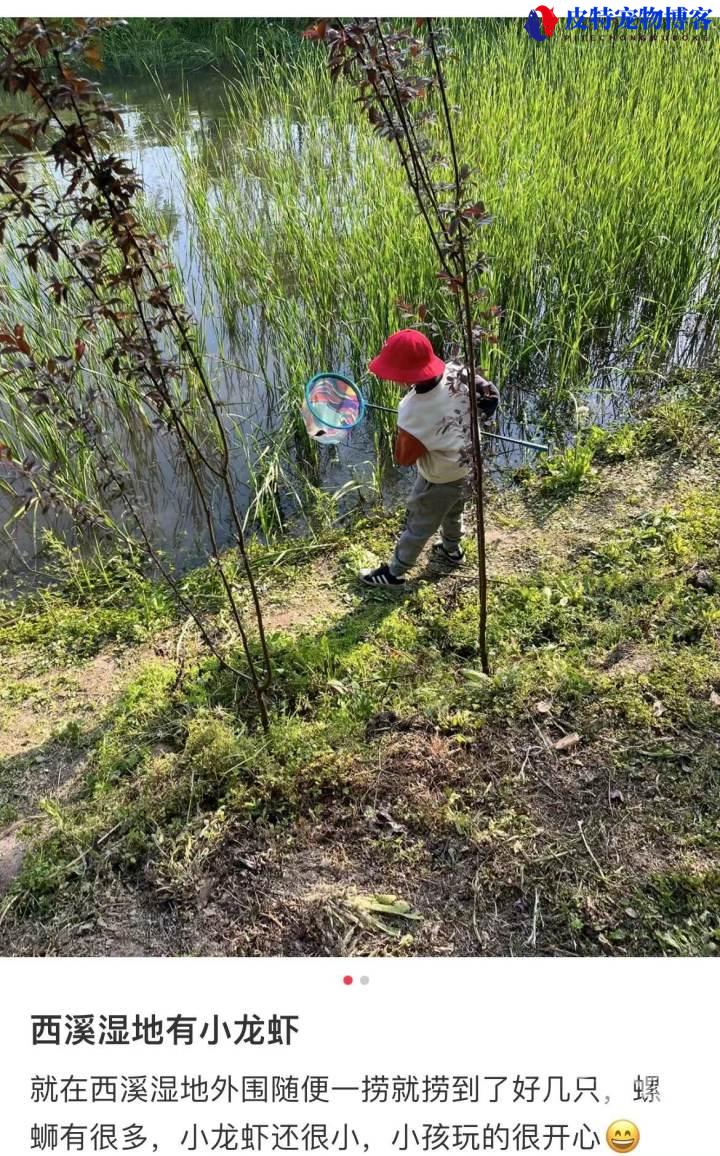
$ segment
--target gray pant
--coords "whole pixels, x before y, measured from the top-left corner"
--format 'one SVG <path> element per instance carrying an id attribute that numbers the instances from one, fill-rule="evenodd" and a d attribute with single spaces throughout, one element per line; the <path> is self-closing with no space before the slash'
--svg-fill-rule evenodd
<path id="1" fill-rule="evenodd" d="M 413 566 L 428 540 L 440 529 L 443 544 L 450 551 L 458 549 L 463 531 L 463 512 L 467 494 L 467 478 L 448 483 L 430 483 L 419 474 L 408 502 L 405 527 L 396 545 L 389 567 L 392 574 L 398 578 Z"/>

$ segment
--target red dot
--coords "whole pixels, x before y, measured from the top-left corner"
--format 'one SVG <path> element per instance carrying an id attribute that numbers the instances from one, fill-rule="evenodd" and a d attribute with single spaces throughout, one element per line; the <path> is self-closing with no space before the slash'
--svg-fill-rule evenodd
<path id="1" fill-rule="evenodd" d="M 346 985 L 351 985 L 353 982 L 353 978 L 351 975 L 347 975 L 343 977 L 343 983 Z"/>

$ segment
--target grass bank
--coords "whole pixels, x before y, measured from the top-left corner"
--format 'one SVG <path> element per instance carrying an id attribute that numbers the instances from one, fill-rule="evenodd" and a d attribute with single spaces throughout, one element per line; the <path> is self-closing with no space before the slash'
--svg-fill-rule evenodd
<path id="1" fill-rule="evenodd" d="M 192 72 L 206 67 L 229 68 L 248 58 L 253 59 L 268 46 L 291 51 L 306 22 L 296 19 L 227 18 L 177 18 L 130 18 L 112 27 L 103 37 L 105 69 L 111 74 L 120 73 L 124 76 L 143 75 L 149 72 L 159 74 L 168 71 Z"/>
<path id="2" fill-rule="evenodd" d="M 106 579 L 84 587 L 65 565 L 66 587 L 0 608 L 3 715 L 0 768 L 1 856 L 9 888 L 0 904 L 0 949 L 13 953 L 443 954 L 708 955 L 720 944 L 720 502 L 720 389 L 717 376 L 685 377 L 632 428 L 592 435 L 592 459 L 574 493 L 560 467 L 493 496 L 490 522 L 492 677 L 478 672 L 471 573 L 443 574 L 424 563 L 401 597 L 358 589 L 353 577 L 360 562 L 385 555 L 399 518 L 379 515 L 321 542 L 256 553 L 275 662 L 271 733 L 258 733 L 244 689 L 202 655 L 153 584 Z M 213 603 L 212 577 L 201 571 L 187 577 Z"/>

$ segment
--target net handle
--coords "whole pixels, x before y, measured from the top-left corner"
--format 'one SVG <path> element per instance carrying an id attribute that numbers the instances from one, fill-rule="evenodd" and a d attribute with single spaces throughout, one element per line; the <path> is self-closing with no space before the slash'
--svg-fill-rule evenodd
<path id="1" fill-rule="evenodd" d="M 360 424 L 365 415 L 366 403 L 364 396 L 357 384 L 344 375 L 329 371 L 315 374 L 307 383 L 305 389 L 305 401 L 309 411 L 318 423 L 329 429 L 350 431 Z M 317 414 L 313 405 L 310 400 L 310 393 L 313 387 L 317 382 L 326 379 L 339 380 L 350 386 L 358 397 L 360 407 L 358 416 L 352 424 L 345 424 L 335 425 Z"/>

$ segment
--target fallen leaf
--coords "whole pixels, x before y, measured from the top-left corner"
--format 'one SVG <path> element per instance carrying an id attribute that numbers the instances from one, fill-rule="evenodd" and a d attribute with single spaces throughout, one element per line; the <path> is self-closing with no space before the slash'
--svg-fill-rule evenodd
<path id="1" fill-rule="evenodd" d="M 552 709 L 552 703 L 547 700 L 542 700 L 534 704 L 534 709 L 536 713 L 541 714 L 549 714 Z"/>
<path id="2" fill-rule="evenodd" d="M 664 713 L 666 708 L 661 701 L 656 699 L 653 703 L 652 710 L 654 717 L 660 717 Z"/>
<path id="3" fill-rule="evenodd" d="M 578 744 L 580 741 L 580 735 L 576 732 L 564 736 L 553 744 L 555 750 L 562 751 L 567 750 Z"/>
<path id="4" fill-rule="evenodd" d="M 403 826 L 395 820 L 389 812 L 385 810 L 378 810 L 377 813 L 378 818 L 384 820 L 394 833 L 398 833 L 404 830 Z"/>
<path id="5" fill-rule="evenodd" d="M 615 789 L 610 792 L 609 798 L 611 803 L 624 803 L 624 796 L 621 790 Z"/>
<path id="6" fill-rule="evenodd" d="M 720 709 L 720 695 L 716 691 L 712 691 L 709 700 L 712 705 Z"/>
<path id="7" fill-rule="evenodd" d="M 387 934 L 396 936 L 400 933 L 397 925 L 385 920 L 390 919 L 397 919 L 415 921 L 423 921 L 423 916 L 418 912 L 413 910 L 410 904 L 394 895 L 376 895 L 357 895 L 346 900 L 347 907 L 355 911 L 364 922 L 375 929 Z"/>
<path id="8" fill-rule="evenodd" d="M 336 680 L 328 680 L 327 686 L 332 689 L 336 691 L 338 694 L 345 695 L 348 693 L 348 688 L 342 683 Z"/>

